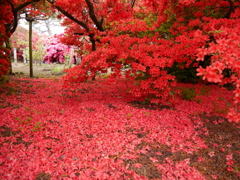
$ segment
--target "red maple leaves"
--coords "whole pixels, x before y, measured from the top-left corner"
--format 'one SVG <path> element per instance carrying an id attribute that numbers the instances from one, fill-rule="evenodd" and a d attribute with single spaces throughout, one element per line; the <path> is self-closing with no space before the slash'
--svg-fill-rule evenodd
<path id="1" fill-rule="evenodd" d="M 73 89 L 79 93 L 72 93 L 67 89 L 62 89 L 62 81 L 58 80 L 50 80 L 38 79 L 34 80 L 20 79 L 16 85 L 18 89 L 15 94 L 9 95 L 5 102 L 0 102 L 11 105 L 5 108 L 0 115 L 0 139 L 1 149 L 0 162 L 1 166 L 0 171 L 0 177 L 6 179 L 12 179 L 19 178 L 23 176 L 29 179 L 33 179 L 42 172 L 50 174 L 52 178 L 67 177 L 73 179 L 117 179 L 122 178 L 147 179 L 139 175 L 130 168 L 131 164 L 127 165 L 126 162 L 137 159 L 141 153 L 146 155 L 155 148 L 159 148 L 161 144 L 167 145 L 173 152 L 183 151 L 190 154 L 196 151 L 207 147 L 204 142 L 198 135 L 207 132 L 199 118 L 195 119 L 194 122 L 189 118 L 189 114 L 197 113 L 203 111 L 207 113 L 213 112 L 215 107 L 213 102 L 218 100 L 218 94 L 213 92 L 222 93 L 222 98 L 228 99 L 232 93 L 211 85 L 214 89 L 210 96 L 200 96 L 203 100 L 201 104 L 196 102 L 184 101 L 176 105 L 174 109 L 153 110 L 147 109 L 141 109 L 131 106 L 126 102 L 136 100 L 126 91 L 132 86 L 131 83 L 123 79 L 109 82 L 101 80 L 94 83 L 83 83 Z M 198 171 L 190 167 L 187 159 L 178 163 L 174 163 L 169 159 L 163 164 L 155 157 L 150 156 L 149 159 L 157 168 L 163 172 L 163 178 L 172 177 L 191 177 L 202 178 Z M 232 167 L 232 160 L 235 161 L 233 157 L 229 155 L 227 157 L 229 167 Z M 133 168 L 144 168 L 138 163 L 134 163 Z M 139 145 L 143 143 L 155 144 L 156 147 L 148 145 L 145 146 Z M 5 126 L 11 128 L 10 133 L 7 135 Z M 225 106 L 224 101 L 219 101 L 218 106 Z M 196 89 L 204 89 L 200 85 L 196 85 Z M 160 150 L 156 155 L 163 156 Z M 202 129 L 201 131 L 196 131 L 195 128 Z"/>

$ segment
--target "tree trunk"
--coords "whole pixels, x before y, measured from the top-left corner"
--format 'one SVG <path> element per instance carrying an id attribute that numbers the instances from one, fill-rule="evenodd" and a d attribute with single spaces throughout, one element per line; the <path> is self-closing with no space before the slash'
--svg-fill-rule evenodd
<path id="1" fill-rule="evenodd" d="M 15 66 L 17 66 L 17 49 L 15 48 L 13 48 L 14 62 Z"/>
<path id="2" fill-rule="evenodd" d="M 29 65 L 30 69 L 30 76 L 32 79 L 33 75 L 33 65 L 32 50 L 32 24 L 33 20 L 29 20 L 29 57 L 30 65 L 29 63 L 30 67 Z"/>
<path id="3" fill-rule="evenodd" d="M 7 38 L 5 42 L 6 48 L 10 50 L 10 55 L 9 53 L 8 59 L 10 64 L 9 71 L 9 75 L 13 75 L 12 66 L 11 60 L 12 52 L 10 43 L 10 39 L 8 37 L 8 40 Z"/>
<path id="4" fill-rule="evenodd" d="M 26 57 L 26 49 L 23 49 L 23 54 L 24 64 L 28 63 L 27 62 Z"/>
<path id="5" fill-rule="evenodd" d="M 90 34 L 89 37 L 90 37 L 90 41 L 92 45 L 92 51 L 96 51 L 96 40 L 94 38 L 94 34 Z M 96 73 L 92 78 L 93 81 L 96 80 Z"/>
<path id="6" fill-rule="evenodd" d="M 70 69 L 72 65 L 74 53 L 74 47 L 72 46 L 70 50 L 70 54 L 69 65 L 68 64 L 69 67 L 68 68 Z"/>

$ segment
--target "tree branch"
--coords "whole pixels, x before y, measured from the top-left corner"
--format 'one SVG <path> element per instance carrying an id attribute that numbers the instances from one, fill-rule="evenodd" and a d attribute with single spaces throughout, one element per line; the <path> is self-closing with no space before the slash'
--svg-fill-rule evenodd
<path id="1" fill-rule="evenodd" d="M 88 35 L 90 38 L 94 39 L 94 34 L 92 33 Z M 85 34 L 83 33 L 74 33 L 74 35 L 81 35 L 81 36 Z M 99 42 L 100 43 L 102 42 L 98 39 L 95 39 L 95 41 Z"/>
<path id="2" fill-rule="evenodd" d="M 133 8 L 135 4 L 136 0 L 132 0 L 131 4 L 131 8 Z"/>
<path id="3" fill-rule="evenodd" d="M 18 12 L 19 11 L 30 4 L 34 2 L 38 2 L 41 0 L 31 0 L 33 1 L 26 2 L 22 4 L 15 8 L 15 12 Z"/>
<path id="4" fill-rule="evenodd" d="M 8 1 L 9 4 L 13 5 L 15 4 L 11 1 L 9 0 L 5 0 Z"/>
<path id="5" fill-rule="evenodd" d="M 231 15 L 231 13 L 233 13 L 235 8 L 234 8 L 233 4 L 234 5 L 232 1 L 233 0 L 228 0 L 228 1 L 230 5 L 229 9 L 226 15 L 226 19 L 227 17 L 229 19 Z"/>
<path id="6" fill-rule="evenodd" d="M 8 0 L 6 1 L 10 4 L 14 19 L 13 20 L 12 24 L 7 25 L 6 30 L 11 33 L 15 32 L 16 29 L 18 25 L 18 13 L 19 11 L 27 6 L 32 3 L 35 2 L 35 3 L 41 1 L 39 0 L 32 0 L 28 2 L 26 2 L 22 4 L 21 4 L 15 8 L 14 5 L 14 3 L 12 1 Z"/>
<path id="7" fill-rule="evenodd" d="M 64 10 L 59 6 L 54 6 L 55 8 L 67 17 L 73 21 L 80 25 L 88 32 L 90 32 L 90 30 L 88 26 L 84 22 L 80 21 L 74 17 L 66 11 Z"/>
<path id="8" fill-rule="evenodd" d="M 90 17 L 95 24 L 98 30 L 103 32 L 104 30 L 103 25 L 102 27 L 103 21 L 103 17 L 99 22 L 96 16 L 94 11 L 94 7 L 91 1 L 89 0 L 85 0 L 85 1 L 87 4 L 89 9 L 89 13 Z"/>
<path id="9" fill-rule="evenodd" d="M 84 33 L 74 33 L 74 35 L 84 35 Z"/>

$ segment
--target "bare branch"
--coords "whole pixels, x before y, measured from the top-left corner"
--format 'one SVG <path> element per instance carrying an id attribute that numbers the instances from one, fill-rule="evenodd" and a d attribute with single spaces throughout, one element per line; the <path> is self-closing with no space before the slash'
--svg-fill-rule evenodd
<path id="1" fill-rule="evenodd" d="M 84 35 L 84 33 L 74 33 L 74 35 Z"/>
<path id="2" fill-rule="evenodd" d="M 55 8 L 67 17 L 73 21 L 80 25 L 88 32 L 90 31 L 89 27 L 84 22 L 80 21 L 74 17 L 66 11 L 64 10 L 59 6 L 54 6 Z"/>
<path id="3" fill-rule="evenodd" d="M 10 3 L 8 4 L 14 5 L 14 3 L 10 0 L 6 0 Z"/>
<path id="4" fill-rule="evenodd" d="M 135 4 L 136 0 L 132 0 L 131 3 L 131 8 L 133 8 Z"/>
<path id="5" fill-rule="evenodd" d="M 80 25 L 88 32 L 90 32 L 90 30 L 88 26 L 84 22 L 80 21 L 74 17 L 66 11 L 59 6 L 54 5 L 55 1 L 53 0 L 46 0 L 53 5 L 56 9 L 70 19 L 76 23 Z"/>

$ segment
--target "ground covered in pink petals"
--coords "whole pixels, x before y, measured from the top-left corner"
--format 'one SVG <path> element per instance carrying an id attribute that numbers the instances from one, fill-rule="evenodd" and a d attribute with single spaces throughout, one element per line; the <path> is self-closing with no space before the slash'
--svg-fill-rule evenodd
<path id="1" fill-rule="evenodd" d="M 232 105 L 232 92 L 214 85 L 200 85 L 178 84 L 182 97 L 174 106 L 169 104 L 155 105 L 141 103 L 127 92 L 131 85 L 126 81 L 122 79 L 115 81 L 102 80 L 76 85 L 75 91 L 63 89 L 61 79 L 11 79 L 10 84 L 0 87 L 0 179 L 12 180 L 17 179 L 41 179 L 45 180 L 52 179 L 100 179 L 162 179 L 166 180 L 185 179 L 197 180 L 206 179 L 229 179 L 236 180 L 240 178 L 240 140 L 239 125 L 228 122 L 224 115 Z"/>

